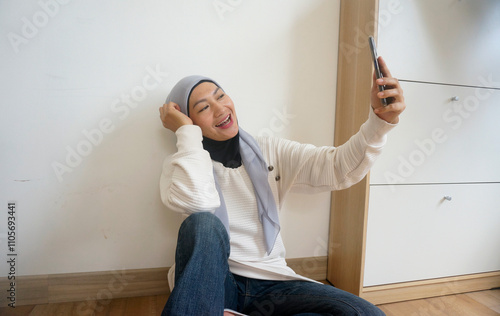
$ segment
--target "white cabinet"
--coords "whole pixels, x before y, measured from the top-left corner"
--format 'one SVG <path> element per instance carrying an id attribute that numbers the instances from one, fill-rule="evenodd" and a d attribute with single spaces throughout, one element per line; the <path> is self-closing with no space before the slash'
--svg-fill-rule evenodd
<path id="1" fill-rule="evenodd" d="M 332 193 L 332 201 L 327 279 L 337 287 L 363 297 L 376 304 L 500 287 L 500 4 L 499 0 L 455 0 L 445 1 L 423 0 L 383 0 L 371 2 L 362 0 L 341 0 L 340 51 L 338 69 L 335 137 L 336 145 L 343 144 L 367 117 L 366 104 L 370 102 L 371 68 L 369 48 L 362 39 L 374 31 L 378 38 L 378 51 L 388 63 L 392 74 L 400 80 L 407 104 L 398 127 L 389 134 L 387 144 L 367 179 L 348 189 Z"/>
<path id="2" fill-rule="evenodd" d="M 370 174 L 370 189 L 363 286 L 372 286 L 487 272 L 500 270 L 500 193 L 500 58 L 500 2 L 492 0 L 468 1 L 399 0 L 400 8 L 385 27 L 379 28 L 378 49 L 391 68 L 392 74 L 400 79 L 408 108 L 401 117 L 400 126 L 389 135 L 387 146 Z M 380 13 L 394 0 L 381 0 Z"/>
<path id="3" fill-rule="evenodd" d="M 389 186 L 371 186 L 367 234 L 364 285 L 369 286 L 430 279 L 500 270 L 500 194 L 500 183 L 492 184 L 449 184 Z M 444 196 L 452 198 L 447 200 Z"/>

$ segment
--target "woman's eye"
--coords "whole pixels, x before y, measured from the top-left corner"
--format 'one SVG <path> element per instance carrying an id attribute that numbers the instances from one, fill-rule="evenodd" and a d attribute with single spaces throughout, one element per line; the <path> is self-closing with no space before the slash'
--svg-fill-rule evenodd
<path id="1" fill-rule="evenodd" d="M 226 94 L 221 94 L 218 98 L 218 99 L 222 99 L 225 95 Z"/>
<path id="2" fill-rule="evenodd" d="M 199 113 L 207 109 L 208 109 L 209 106 L 207 104 L 206 106 L 202 108 L 199 112 Z"/>

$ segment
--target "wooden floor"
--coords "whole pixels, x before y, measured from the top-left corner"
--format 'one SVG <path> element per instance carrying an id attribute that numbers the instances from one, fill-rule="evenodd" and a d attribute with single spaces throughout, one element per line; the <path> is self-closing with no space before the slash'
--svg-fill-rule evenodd
<path id="1" fill-rule="evenodd" d="M 168 297 L 166 294 L 158 296 L 153 296 L 117 299 L 105 301 L 89 302 L 78 302 L 21 306 L 14 308 L 4 307 L 0 309 L 0 315 L 4 316 L 65 316 L 70 315 L 85 316 L 90 315 L 101 316 L 147 316 L 151 315 L 159 316 Z M 477 316 L 500 315 L 500 289 L 476 292 L 403 302 L 380 305 L 378 306 L 389 316 Z"/>
<path id="2" fill-rule="evenodd" d="M 398 316 L 402 315 L 415 316 L 479 316 L 500 315 L 500 289 L 492 290 L 453 295 L 425 299 L 380 305 L 378 306 L 389 316 Z"/>
<path id="3" fill-rule="evenodd" d="M 151 296 L 128 298 L 122 298 L 104 301 L 84 302 L 75 302 L 51 304 L 45 304 L 24 306 L 20 306 L 15 308 L 5 307 L 0 308 L 0 316 L 72 316 L 70 315 L 80 316 L 159 316 L 168 298 L 168 295 L 160 295 L 158 296 Z"/>

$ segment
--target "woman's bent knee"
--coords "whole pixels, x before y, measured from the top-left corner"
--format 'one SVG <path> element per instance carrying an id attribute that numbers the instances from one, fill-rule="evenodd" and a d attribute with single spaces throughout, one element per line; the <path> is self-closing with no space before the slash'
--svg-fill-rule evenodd
<path id="1" fill-rule="evenodd" d="M 190 215 L 189 217 L 185 219 L 181 226 L 181 229 L 186 228 L 185 226 L 188 226 L 188 228 L 205 229 L 213 229 L 224 228 L 222 223 L 219 218 L 218 218 L 213 214 L 209 212 L 197 212 Z"/>
<path id="2" fill-rule="evenodd" d="M 230 248 L 229 237 L 225 227 L 218 217 L 208 212 L 197 212 L 199 213 L 194 213 L 184 220 L 179 230 L 177 243 L 176 258 L 186 257 L 184 256 L 189 253 L 188 257 L 194 255 L 200 251 L 203 253 L 219 253 L 229 258 Z"/>
<path id="3" fill-rule="evenodd" d="M 179 235 L 183 234 L 187 232 L 190 236 L 194 235 L 202 237 L 217 235 L 217 236 L 228 240 L 227 232 L 224 226 L 218 217 L 213 214 L 209 212 L 197 212 L 192 214 L 187 218 L 184 221 L 181 226 L 179 231 Z"/>

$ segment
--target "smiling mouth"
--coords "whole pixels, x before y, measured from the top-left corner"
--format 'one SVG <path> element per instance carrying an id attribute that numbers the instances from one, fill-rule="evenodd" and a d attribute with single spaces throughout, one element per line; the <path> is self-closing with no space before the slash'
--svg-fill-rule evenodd
<path id="1" fill-rule="evenodd" d="M 231 121 L 231 114 L 227 114 L 229 115 L 221 122 L 214 126 L 219 127 L 223 127 L 230 123 Z"/>

